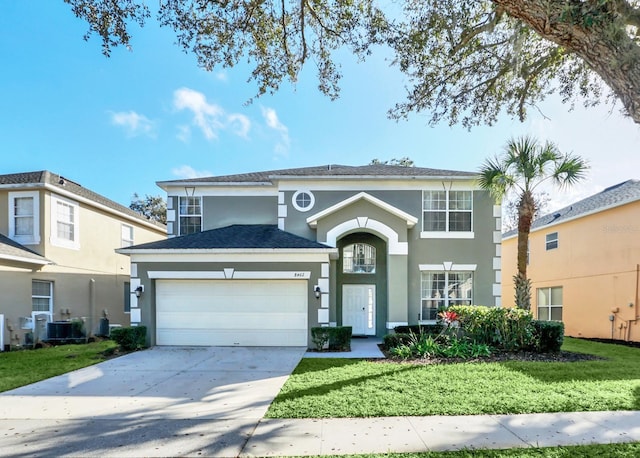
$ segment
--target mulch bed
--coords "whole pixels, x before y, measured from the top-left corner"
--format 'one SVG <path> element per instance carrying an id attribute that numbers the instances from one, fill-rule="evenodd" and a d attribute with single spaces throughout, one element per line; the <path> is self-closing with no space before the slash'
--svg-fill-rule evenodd
<path id="1" fill-rule="evenodd" d="M 381 346 L 379 347 L 387 359 L 376 360 L 380 362 L 389 362 L 419 364 L 428 365 L 435 364 L 470 363 L 502 362 L 509 361 L 538 362 L 577 362 L 593 360 L 602 360 L 603 358 L 593 355 L 563 351 L 556 353 L 515 352 L 499 352 L 487 357 L 482 357 L 470 359 L 435 357 L 403 359 L 392 355 Z"/>

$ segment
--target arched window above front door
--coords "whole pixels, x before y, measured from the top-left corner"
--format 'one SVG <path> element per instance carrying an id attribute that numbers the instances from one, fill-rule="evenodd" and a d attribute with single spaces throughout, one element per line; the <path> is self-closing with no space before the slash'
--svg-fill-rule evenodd
<path id="1" fill-rule="evenodd" d="M 370 245 L 363 243 L 356 243 L 345 246 L 343 249 L 343 273 L 375 273 L 376 267 L 376 248 Z"/>

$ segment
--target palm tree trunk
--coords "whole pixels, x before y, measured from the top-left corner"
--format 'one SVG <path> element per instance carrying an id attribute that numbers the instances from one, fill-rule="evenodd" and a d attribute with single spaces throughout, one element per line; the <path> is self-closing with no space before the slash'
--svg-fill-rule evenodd
<path id="1" fill-rule="evenodd" d="M 531 297 L 530 282 L 527 277 L 528 252 L 529 236 L 531 226 L 536 210 L 536 205 L 535 200 L 530 190 L 525 190 L 522 195 L 518 207 L 518 242 L 517 263 L 518 273 L 514 278 L 516 290 L 516 307 L 530 310 L 530 301 Z"/>

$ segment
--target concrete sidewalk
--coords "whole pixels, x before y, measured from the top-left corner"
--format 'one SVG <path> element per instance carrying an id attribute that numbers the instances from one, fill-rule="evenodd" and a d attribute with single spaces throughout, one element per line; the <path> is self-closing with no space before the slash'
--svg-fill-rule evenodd
<path id="1" fill-rule="evenodd" d="M 603 444 L 640 441 L 640 411 L 594 412 L 514 415 L 400 417 L 353 419 L 262 419 L 241 452 L 239 456 L 294 456 L 360 454 L 373 453 L 441 451 L 467 449 L 492 449 L 578 445 L 598 443 Z"/>

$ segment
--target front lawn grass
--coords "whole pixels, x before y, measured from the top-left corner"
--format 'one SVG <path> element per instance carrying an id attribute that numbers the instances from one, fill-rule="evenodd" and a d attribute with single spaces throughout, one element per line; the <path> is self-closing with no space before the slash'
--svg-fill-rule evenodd
<path id="1" fill-rule="evenodd" d="M 26 385 L 74 370 L 98 363 L 105 359 L 105 355 L 114 350 L 118 344 L 109 340 L 84 344 L 64 345 L 33 350 L 23 350 L 0 353 L 0 392 Z"/>
<path id="2" fill-rule="evenodd" d="M 603 457 L 634 458 L 640 456 L 640 443 L 629 443 L 625 444 L 612 444 L 552 447 L 542 448 L 517 448 L 502 450 L 468 450 L 445 452 L 403 453 L 350 455 L 351 458 L 473 458 L 477 457 L 490 458 L 572 458 L 576 457 L 583 458 L 599 458 Z"/>
<path id="3" fill-rule="evenodd" d="M 310 418 L 498 414 L 618 410 L 640 410 L 640 349 L 567 338 L 562 350 L 596 355 L 607 359 L 576 362 L 482 362 L 426 365 L 380 361 L 337 359 L 303 359 L 283 387 L 265 415 L 270 418 Z"/>

